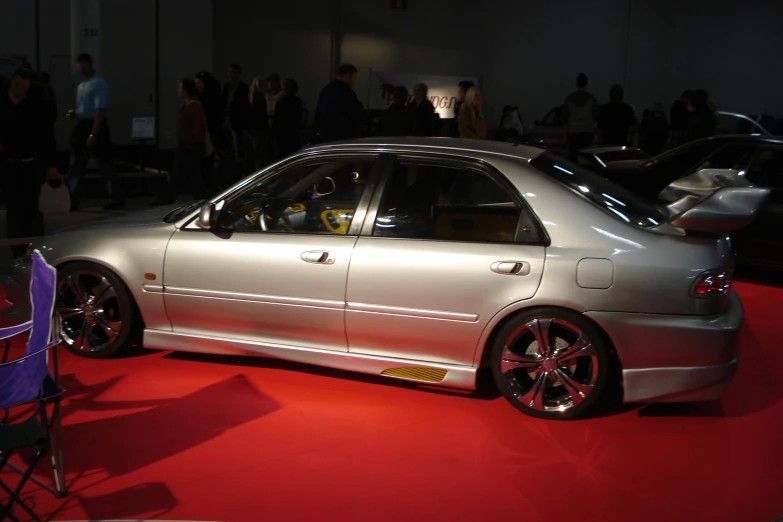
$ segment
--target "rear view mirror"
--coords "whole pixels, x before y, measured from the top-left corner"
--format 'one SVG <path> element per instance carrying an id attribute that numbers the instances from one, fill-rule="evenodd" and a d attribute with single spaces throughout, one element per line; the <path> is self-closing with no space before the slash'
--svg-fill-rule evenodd
<path id="1" fill-rule="evenodd" d="M 215 203 L 207 203 L 201 207 L 199 214 L 197 218 L 197 224 L 200 228 L 208 230 L 214 227 L 218 212 L 217 212 Z"/>
<path id="2" fill-rule="evenodd" d="M 320 197 L 332 194 L 336 189 L 336 184 L 334 180 L 330 177 L 325 177 L 316 183 L 313 188 L 314 195 L 317 197 Z"/>

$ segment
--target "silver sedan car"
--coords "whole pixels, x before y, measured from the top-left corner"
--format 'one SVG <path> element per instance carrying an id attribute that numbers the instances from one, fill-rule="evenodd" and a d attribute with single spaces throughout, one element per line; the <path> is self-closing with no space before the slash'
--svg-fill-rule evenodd
<path id="1" fill-rule="evenodd" d="M 602 177 L 547 151 L 511 144 L 434 138 L 344 142 L 306 149 L 240 182 L 212 200 L 175 208 L 157 209 L 89 223 L 48 236 L 33 244 L 59 271 L 59 304 L 66 346 L 76 354 L 96 358 L 111 358 L 141 342 L 147 348 L 217 354 L 259 355 L 454 388 L 475 389 L 478 370 L 489 367 L 500 392 L 518 409 L 533 416 L 554 419 L 574 418 L 592 410 L 611 385 L 621 383 L 625 402 L 706 400 L 716 398 L 729 383 L 738 364 L 737 335 L 744 320 L 741 302 L 731 287 L 731 253 L 726 231 L 749 223 L 766 190 L 738 186 L 669 193 L 670 206 L 649 204 Z M 20 262 L 15 280 L 23 286 L 25 266 Z M 24 306 L 21 290 L 14 299 Z"/>

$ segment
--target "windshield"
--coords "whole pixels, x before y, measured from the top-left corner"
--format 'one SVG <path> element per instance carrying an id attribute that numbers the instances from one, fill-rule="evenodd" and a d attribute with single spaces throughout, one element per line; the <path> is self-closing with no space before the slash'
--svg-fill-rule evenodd
<path id="1" fill-rule="evenodd" d="M 166 215 L 162 220 L 167 223 L 172 223 L 177 221 L 182 218 L 186 215 L 194 210 L 204 204 L 205 200 L 198 200 L 200 201 L 195 201 L 183 206 L 176 209 Z"/>
<path id="2" fill-rule="evenodd" d="M 606 210 L 616 218 L 630 224 L 643 228 L 656 227 L 667 219 L 662 209 L 648 202 L 613 182 L 601 176 L 575 164 L 551 152 L 545 152 L 530 161 L 530 165 L 552 178 L 574 190 L 579 195 Z"/>

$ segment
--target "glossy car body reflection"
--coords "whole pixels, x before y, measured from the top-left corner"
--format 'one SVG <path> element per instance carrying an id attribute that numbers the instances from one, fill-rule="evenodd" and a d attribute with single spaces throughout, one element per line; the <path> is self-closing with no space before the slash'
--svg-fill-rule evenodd
<path id="1" fill-rule="evenodd" d="M 96 264 L 116 275 L 140 309 L 146 347 L 195 352 L 268 356 L 458 388 L 474 389 L 478 369 L 489 363 L 494 345 L 500 373 L 525 366 L 535 386 L 562 385 L 572 397 L 516 392 L 526 373 L 517 373 L 511 392 L 529 408 L 558 413 L 582 402 L 597 379 L 612 379 L 603 367 L 610 358 L 620 367 L 626 401 L 697 400 L 716 398 L 732 378 L 737 364 L 736 335 L 743 322 L 742 304 L 728 286 L 715 290 L 708 273 L 730 274 L 731 252 L 726 234 L 694 235 L 672 225 L 666 209 L 646 204 L 609 181 L 538 149 L 494 142 L 480 143 L 447 139 L 399 139 L 330 144 L 306 150 L 247 179 L 200 207 L 154 210 L 88 224 L 54 234 L 34 244 L 59 269 L 75 262 Z M 508 344 L 528 334 L 525 347 L 511 358 L 500 334 L 507 331 Z M 573 381 L 581 348 L 586 348 L 582 382 Z M 328 177 L 336 189 L 324 195 L 319 183 Z M 560 333 L 550 333 L 550 325 L 561 325 Z"/>

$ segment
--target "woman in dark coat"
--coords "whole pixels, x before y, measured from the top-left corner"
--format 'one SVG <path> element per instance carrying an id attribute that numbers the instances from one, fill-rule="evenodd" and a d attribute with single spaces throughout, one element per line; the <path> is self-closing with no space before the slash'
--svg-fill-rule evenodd
<path id="1" fill-rule="evenodd" d="M 283 94 L 277 103 L 273 118 L 273 132 L 277 146 L 277 159 L 286 157 L 297 151 L 301 146 L 301 136 L 303 124 L 304 112 L 302 101 L 298 96 L 298 83 L 292 79 L 286 79 L 283 85 Z"/>
<path id="2" fill-rule="evenodd" d="M 222 135 L 223 113 L 221 87 L 219 82 L 210 72 L 202 71 L 195 76 L 195 83 L 199 93 L 199 98 L 203 108 L 209 141 L 207 148 L 207 154 L 203 161 L 202 174 L 205 180 L 205 185 L 209 194 L 217 193 L 217 179 L 215 166 L 217 158 L 217 153 L 220 149 L 222 142 Z"/>
<path id="3" fill-rule="evenodd" d="M 386 137 L 401 137 L 410 136 L 412 132 L 412 117 L 411 113 L 406 106 L 408 99 L 408 92 L 406 88 L 402 86 L 395 87 L 393 104 L 384 110 L 380 117 L 380 135 Z"/>

